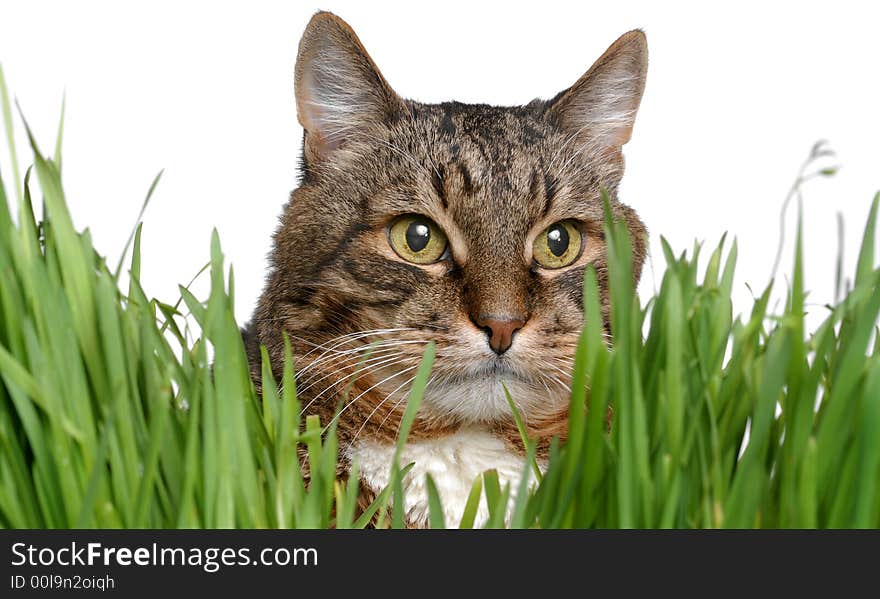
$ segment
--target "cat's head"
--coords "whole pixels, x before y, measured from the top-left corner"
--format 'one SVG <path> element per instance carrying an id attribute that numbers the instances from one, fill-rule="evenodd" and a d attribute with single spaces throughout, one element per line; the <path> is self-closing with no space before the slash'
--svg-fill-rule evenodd
<path id="1" fill-rule="evenodd" d="M 305 129 L 302 185 L 293 192 L 275 236 L 271 272 L 252 325 L 277 365 L 281 363 L 281 330 L 289 332 L 296 352 L 300 391 L 306 404 L 335 406 L 345 392 L 362 419 L 376 418 L 402 406 L 426 343 L 435 340 L 437 357 L 423 402 L 423 415 L 438 422 L 490 422 L 511 417 L 504 385 L 528 421 L 538 422 L 556 415 L 567 406 L 574 346 L 583 324 L 582 287 L 586 266 L 595 266 L 603 298 L 605 322 L 585 323 L 608 332 L 608 293 L 601 190 L 608 191 L 615 216 L 627 223 L 633 240 L 636 280 L 645 255 L 646 231 L 634 211 L 618 202 L 615 194 L 623 172 L 622 146 L 629 140 L 645 82 L 647 62 L 646 39 L 640 31 L 629 32 L 616 41 L 575 84 L 549 101 L 536 100 L 519 108 L 455 103 L 424 104 L 400 98 L 386 81 L 350 27 L 333 14 L 319 13 L 312 18 L 300 43 L 295 79 L 298 120 Z M 357 378 L 356 393 L 346 389 Z"/>

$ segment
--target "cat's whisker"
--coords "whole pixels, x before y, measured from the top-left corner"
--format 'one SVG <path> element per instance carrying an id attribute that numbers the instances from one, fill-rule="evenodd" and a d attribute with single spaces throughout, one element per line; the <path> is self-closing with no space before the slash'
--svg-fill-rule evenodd
<path id="1" fill-rule="evenodd" d="M 567 377 L 571 377 L 571 373 L 556 365 L 552 364 L 548 364 L 546 365 Z"/>
<path id="2" fill-rule="evenodd" d="M 314 348 L 303 354 L 295 357 L 294 363 L 299 364 L 307 360 L 314 352 L 322 351 L 313 362 L 328 354 L 336 354 L 345 352 L 347 350 L 337 350 L 337 348 L 356 341 L 361 337 L 370 336 L 366 333 L 362 334 L 358 333 L 356 338 L 355 334 L 343 336 L 348 338 L 341 338 L 337 337 L 320 344 L 315 344 L 307 339 L 289 333 L 289 337 L 294 340 L 313 347 Z"/>
<path id="3" fill-rule="evenodd" d="M 382 347 L 378 348 L 359 348 L 343 354 L 333 354 L 325 357 L 318 361 L 309 364 L 309 369 L 304 368 L 297 373 L 297 379 L 299 383 L 305 383 L 327 372 L 326 368 L 332 366 L 336 368 L 355 364 L 360 361 L 394 352 L 400 350 L 393 347 Z M 321 368 L 317 368 L 320 364 Z"/>
<path id="4" fill-rule="evenodd" d="M 395 404 L 379 425 L 379 428 L 382 428 L 389 417 L 397 411 L 402 402 L 408 399 L 409 394 L 405 393 Z M 427 381 L 424 389 L 426 390 L 435 379 L 442 378 L 443 375 L 432 374 Z M 396 436 L 399 436 L 400 428 L 400 424 L 399 422 Z M 410 384 L 415 378 L 414 376 L 410 381 Z"/>
<path id="5" fill-rule="evenodd" d="M 390 339 L 392 340 L 379 341 L 363 344 L 353 348 L 348 348 L 344 350 L 335 350 L 332 352 L 325 352 L 310 362 L 298 371 L 298 376 L 301 376 L 308 371 L 314 369 L 318 366 L 333 360 L 342 359 L 355 354 L 375 352 L 388 349 L 400 345 L 410 345 L 418 342 Z"/>
<path id="6" fill-rule="evenodd" d="M 570 394 L 571 392 L 571 387 L 567 385 L 556 377 L 551 377 L 551 379 L 561 387 L 565 392 Z"/>
<path id="7" fill-rule="evenodd" d="M 367 336 L 394 333 L 406 331 L 415 330 L 411 328 L 390 328 L 386 329 L 375 329 L 358 331 L 335 337 L 315 347 L 315 349 L 303 355 L 300 359 L 305 359 L 312 353 L 318 349 L 324 348 L 328 351 L 332 350 L 341 345 Z M 301 337 L 289 334 L 290 337 L 309 343 L 309 342 Z M 328 345 L 335 343 L 332 347 L 327 347 Z"/>
<path id="8" fill-rule="evenodd" d="M 395 412 L 401 403 L 409 398 L 409 394 L 405 394 L 395 405 L 389 415 Z M 431 375 L 423 388 L 423 392 L 427 390 L 430 385 L 436 378 L 434 375 Z M 394 439 L 395 438 L 399 438 L 403 419 L 401 418 L 398 423 Z M 383 420 L 382 425 L 388 417 L 387 415 L 385 420 Z"/>
<path id="9" fill-rule="evenodd" d="M 569 371 L 573 370 L 574 364 L 574 360 L 568 360 L 564 358 L 559 358 L 555 357 L 550 359 L 555 360 L 555 364 L 549 364 L 558 368 L 561 367 L 567 368 Z"/>
<path id="10" fill-rule="evenodd" d="M 548 377 L 564 388 L 567 392 L 571 392 L 571 387 L 562 380 L 557 376 L 553 374 L 547 374 Z M 560 372 L 564 372 L 561 369 Z M 563 375 L 567 377 L 569 375 Z"/>
<path id="11" fill-rule="evenodd" d="M 390 417 L 392 415 L 396 413 L 400 405 L 404 401 L 408 398 L 408 393 L 405 393 L 392 407 L 388 414 L 383 419 L 379 424 L 379 428 L 382 428 Z"/>
<path id="12" fill-rule="evenodd" d="M 357 338 L 368 335 L 377 334 L 383 334 L 406 331 L 415 330 L 410 327 L 405 327 L 403 328 L 386 328 L 368 329 L 351 332 L 334 337 L 320 344 L 317 344 L 317 347 L 325 347 L 337 341 L 344 341 L 350 338 Z M 297 337 L 300 339 L 307 342 L 303 337 Z"/>
<path id="13" fill-rule="evenodd" d="M 404 355 L 401 351 L 389 350 L 384 353 L 368 358 L 365 356 L 359 356 L 352 360 L 337 365 L 334 369 L 319 376 L 323 371 L 317 371 L 313 377 L 308 377 L 300 382 L 304 384 L 300 390 L 300 393 L 304 393 L 322 381 L 334 376 L 352 367 L 356 367 L 350 376 L 362 371 L 366 365 L 390 358 L 395 358 Z"/>
<path id="14" fill-rule="evenodd" d="M 323 430 L 324 432 L 349 408 L 359 399 L 372 390 L 389 380 L 418 368 L 418 365 L 413 365 L 391 375 L 374 384 L 359 394 L 342 408 L 334 417 Z"/>
<path id="15" fill-rule="evenodd" d="M 383 405 L 391 399 L 391 397 L 404 387 L 404 386 L 413 382 L 416 376 L 414 375 L 393 390 L 372 410 L 354 436 L 351 443 L 353 445 L 372 417 Z"/>
<path id="16" fill-rule="evenodd" d="M 298 380 L 309 380 L 315 376 L 319 376 L 326 367 L 333 365 L 339 366 L 341 360 L 343 361 L 353 356 L 355 358 L 347 362 L 351 364 L 375 354 L 379 355 L 395 349 L 400 350 L 404 346 L 416 344 L 420 344 L 423 342 L 395 341 L 381 344 L 372 344 L 358 348 L 355 348 L 343 354 L 335 354 L 324 357 L 309 364 L 297 373 Z"/>
<path id="17" fill-rule="evenodd" d="M 547 386 L 547 381 L 546 377 L 542 374 L 538 377 L 541 383 L 544 387 L 547 392 L 548 396 L 550 394 L 550 390 L 548 384 Z"/>
<path id="18" fill-rule="evenodd" d="M 564 380 L 557 376 L 553 375 L 548 375 L 549 380 L 554 384 L 558 386 L 569 397 L 571 393 L 571 387 Z"/>
<path id="19" fill-rule="evenodd" d="M 391 334 L 418 330 L 410 327 L 404 328 L 396 328 L 374 329 L 358 331 L 344 335 L 339 336 L 329 340 L 320 346 L 333 351 L 335 348 L 369 336 L 386 336 Z M 332 343 L 332 346 L 326 347 Z M 307 354 L 302 357 L 307 357 Z M 382 341 L 387 340 L 383 338 Z"/>
<path id="20" fill-rule="evenodd" d="M 343 383 L 352 384 L 364 377 L 381 368 L 386 368 L 409 361 L 409 358 L 400 358 L 393 356 L 381 362 L 371 365 L 367 368 L 355 373 L 350 376 L 341 378 L 330 384 L 308 402 L 306 406 L 302 409 L 301 415 L 305 414 L 309 407 L 329 390 Z"/>
<path id="21" fill-rule="evenodd" d="M 303 413 L 326 392 L 335 387 L 344 383 L 351 384 L 367 375 L 374 370 L 390 364 L 396 364 L 395 360 L 402 361 L 406 359 L 400 360 L 400 354 L 380 357 L 378 362 L 372 363 L 365 367 L 361 368 L 357 368 L 349 374 L 335 379 L 307 403 L 302 412 Z M 320 381 L 314 381 L 311 385 L 307 386 L 302 392 L 312 387 Z M 333 374 L 336 374 L 345 369 L 339 369 Z M 324 377 L 321 380 L 328 378 Z"/>
<path id="22" fill-rule="evenodd" d="M 300 375 L 322 363 L 325 358 L 329 358 L 347 355 L 354 353 L 367 351 L 371 349 L 375 349 L 389 347 L 395 344 L 402 344 L 426 343 L 428 342 L 390 339 L 363 344 L 357 347 L 343 350 L 336 350 L 335 348 L 343 344 L 338 344 L 332 348 L 326 350 L 299 371 L 298 374 Z M 352 342 L 359 338 L 354 338 L 344 343 Z M 330 356 L 326 355 L 330 352 Z"/>

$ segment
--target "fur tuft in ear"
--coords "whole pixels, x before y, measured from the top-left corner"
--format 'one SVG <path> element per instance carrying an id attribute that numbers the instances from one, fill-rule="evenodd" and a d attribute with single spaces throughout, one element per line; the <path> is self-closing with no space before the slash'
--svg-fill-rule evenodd
<path id="1" fill-rule="evenodd" d="M 401 101 L 385 80 L 350 26 L 341 19 L 329 12 L 319 12 L 312 17 L 300 41 L 295 71 L 295 88 L 298 120 L 306 131 L 306 153 L 309 160 L 322 160 L 357 132 L 388 120 L 402 105 Z"/>
<path id="2" fill-rule="evenodd" d="M 550 112 L 562 126 L 583 139 L 595 150 L 601 152 L 619 152 L 621 146 L 629 141 L 646 80 L 648 57 L 646 37 L 641 30 L 633 30 L 623 35 L 608 48 L 605 52 L 576 83 L 550 103 Z"/>

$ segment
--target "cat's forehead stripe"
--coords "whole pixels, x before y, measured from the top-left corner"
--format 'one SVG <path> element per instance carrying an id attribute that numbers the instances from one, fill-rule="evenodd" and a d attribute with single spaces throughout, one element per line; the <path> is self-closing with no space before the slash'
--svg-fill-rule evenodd
<path id="1" fill-rule="evenodd" d="M 552 175 L 546 172 L 543 173 L 544 193 L 544 199 L 545 201 L 542 213 L 542 217 L 546 217 L 550 211 L 555 197 L 558 184 L 558 180 Z"/>
<path id="2" fill-rule="evenodd" d="M 431 173 L 434 190 L 438 197 L 444 210 L 448 210 L 448 203 L 446 189 L 446 179 L 445 172 L 446 170 L 444 165 L 435 165 Z"/>
<path id="3" fill-rule="evenodd" d="M 466 165 L 461 162 L 457 162 L 456 165 L 462 181 L 462 186 L 463 190 L 466 195 L 472 195 L 474 192 L 473 178 L 470 171 Z"/>

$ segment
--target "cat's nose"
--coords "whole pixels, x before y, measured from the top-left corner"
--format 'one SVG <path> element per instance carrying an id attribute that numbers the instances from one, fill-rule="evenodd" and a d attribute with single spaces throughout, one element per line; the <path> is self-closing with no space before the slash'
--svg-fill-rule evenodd
<path id="1" fill-rule="evenodd" d="M 484 329 L 489 337 L 489 345 L 496 354 L 501 355 L 511 347 L 514 333 L 523 327 L 525 323 L 524 319 L 517 317 L 510 317 L 491 315 L 485 315 L 481 314 L 475 318 L 475 322 L 480 328 Z"/>

